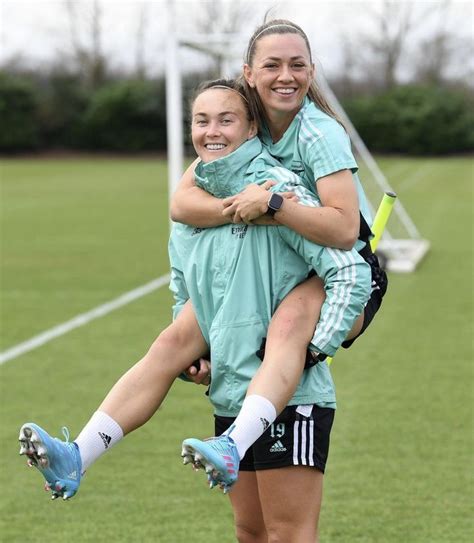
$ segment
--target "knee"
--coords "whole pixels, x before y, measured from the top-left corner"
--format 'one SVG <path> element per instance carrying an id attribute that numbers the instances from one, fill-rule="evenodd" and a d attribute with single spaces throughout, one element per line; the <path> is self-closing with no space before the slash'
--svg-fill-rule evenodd
<path id="1" fill-rule="evenodd" d="M 193 335 L 191 334 L 189 329 L 184 326 L 181 326 L 175 321 L 162 331 L 155 341 L 161 347 L 174 349 L 181 348 L 185 347 L 188 343 L 194 339 Z"/>
<path id="2" fill-rule="evenodd" d="M 268 543 L 286 543 L 292 539 L 290 538 L 294 536 L 294 534 L 287 534 L 286 532 L 282 533 L 278 531 L 269 530 L 267 539 Z M 290 539 L 287 538 L 289 537 Z"/>
<path id="3" fill-rule="evenodd" d="M 156 341 L 160 345 L 166 347 L 179 347 L 184 345 L 185 339 L 184 335 L 179 328 L 173 323 L 161 332 Z"/>
<path id="4" fill-rule="evenodd" d="M 184 333 L 176 326 L 173 323 L 160 333 L 151 346 L 149 350 L 148 355 L 151 359 L 173 356 L 185 347 L 187 340 Z"/>
<path id="5" fill-rule="evenodd" d="M 235 527 L 235 534 L 236 538 L 239 543 L 267 543 L 267 534 L 264 523 L 256 521 L 248 523 L 244 522 L 236 522 Z"/>
<path id="6" fill-rule="evenodd" d="M 272 521 L 268 522 L 266 526 L 267 532 L 267 539 L 268 543 L 287 543 L 290 541 L 318 542 L 318 531 L 317 522 L 311 522 L 311 517 L 306 518 L 302 518 L 295 521 L 295 518 L 289 519 L 280 519 L 274 522 Z"/>
<path id="7" fill-rule="evenodd" d="M 311 305 L 307 304 L 289 304 L 285 307 L 283 301 L 277 313 L 275 313 L 268 330 L 268 338 L 285 342 L 305 340 L 310 341 L 315 328 L 319 313 L 315 311 Z"/>
<path id="8" fill-rule="evenodd" d="M 235 525 L 236 538 L 239 543 L 267 543 L 267 536 L 266 531 L 264 525 L 256 525 L 252 526 L 240 523 Z"/>
<path id="9" fill-rule="evenodd" d="M 299 341 L 302 339 L 309 341 L 313 334 L 320 315 L 320 311 L 326 295 L 321 281 L 318 277 L 313 277 L 295 288 L 281 303 L 274 315 L 269 328 L 269 336 L 277 336 L 284 340 L 292 340 Z"/>
<path id="10" fill-rule="evenodd" d="M 284 522 L 268 526 L 267 527 L 267 539 L 268 543 L 287 543 L 290 541 L 314 541 L 314 539 L 308 538 L 300 537 L 298 526 L 294 526 L 294 529 L 291 529 L 288 523 L 282 523 Z"/>

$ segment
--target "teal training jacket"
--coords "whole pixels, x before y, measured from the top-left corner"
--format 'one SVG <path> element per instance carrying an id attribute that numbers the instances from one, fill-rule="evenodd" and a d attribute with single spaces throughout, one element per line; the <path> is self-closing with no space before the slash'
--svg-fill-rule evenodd
<path id="1" fill-rule="evenodd" d="M 210 398 L 218 416 L 234 416 L 238 414 L 250 381 L 261 363 L 256 354 L 274 312 L 285 296 L 297 285 L 306 279 L 311 268 L 325 281 L 326 298 L 312 343 L 314 349 L 332 356 L 345 338 L 370 296 L 371 280 L 370 267 L 355 250 L 345 251 L 319 246 L 284 226 L 268 226 L 226 225 L 214 228 L 196 228 L 181 224 L 174 224 L 169 247 L 172 274 L 170 287 L 175 297 L 175 316 L 190 297 L 203 334 L 210 347 L 212 360 Z M 291 190 L 297 193 L 302 204 L 320 206 L 316 197 L 302 186 L 298 176 L 285 169 L 264 149 L 258 138 L 252 138 L 226 157 L 209 163 L 199 163 L 195 170 L 196 184 L 216 196 L 222 198 L 238 193 L 250 183 L 261 183 L 270 178 L 279 182 L 272 190 L 276 192 Z M 335 407 L 335 391 L 328 364 L 321 362 L 305 372 L 289 405 L 315 404 Z"/>

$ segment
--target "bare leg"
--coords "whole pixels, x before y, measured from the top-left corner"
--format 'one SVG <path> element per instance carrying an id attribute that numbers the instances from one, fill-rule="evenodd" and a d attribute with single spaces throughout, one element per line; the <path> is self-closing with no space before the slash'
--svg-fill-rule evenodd
<path id="1" fill-rule="evenodd" d="M 183 309 L 176 321 L 160 334 L 151 347 L 147 354 L 116 383 L 98 409 L 92 416 L 73 443 L 62 443 L 58 440 L 54 440 L 40 427 L 33 423 L 26 423 L 20 430 L 23 454 L 29 452 L 38 468 L 43 474 L 53 494 L 53 498 L 61 496 L 65 499 L 71 498 L 78 490 L 83 473 L 99 458 L 121 440 L 123 436 L 145 423 L 159 407 L 176 377 L 191 365 L 192 361 L 204 355 L 208 349 L 194 315 L 192 306 L 189 302 Z"/>
<path id="2" fill-rule="evenodd" d="M 313 336 L 316 325 L 319 319 L 320 311 L 326 297 L 322 280 L 317 277 L 312 277 L 296 287 L 288 294 L 277 309 L 269 326 L 264 359 L 248 388 L 247 395 L 255 394 L 263 396 L 271 401 L 278 414 L 282 411 L 292 397 L 301 378 L 306 356 L 307 347 Z M 355 337 L 363 326 L 363 314 L 358 317 L 347 339 Z"/>
<path id="3" fill-rule="evenodd" d="M 304 365 L 307 347 L 311 340 L 319 317 L 321 307 L 325 299 L 325 293 L 322 281 L 317 277 L 312 277 L 296 287 L 287 295 L 275 312 L 269 327 L 264 360 L 252 380 L 246 395 L 255 394 L 263 396 L 273 403 L 277 412 L 281 412 L 293 395 L 301 376 Z"/>
<path id="4" fill-rule="evenodd" d="M 360 332 L 362 328 L 364 320 L 364 313 L 362 313 L 356 320 L 353 326 L 346 339 L 352 339 L 357 336 Z"/>
<path id="5" fill-rule="evenodd" d="M 191 365 L 192 361 L 204 355 L 208 349 L 195 317 L 192 305 L 188 302 L 174 322 L 161 333 L 151 346 L 148 352 L 144 357 L 122 376 L 110 391 L 98 409 L 105 412 L 119 424 L 125 434 L 135 430 L 149 420 L 161 404 L 176 377 Z"/>
<path id="6" fill-rule="evenodd" d="M 319 541 L 318 536 L 318 524 L 322 499 L 323 473 L 314 468 L 303 466 L 291 466 L 284 468 L 257 471 L 257 477 L 259 496 L 268 537 L 268 543 L 311 543 Z"/>
<path id="7" fill-rule="evenodd" d="M 305 362 L 307 347 L 311 341 L 326 296 L 322 282 L 316 275 L 294 288 L 281 303 L 275 313 L 269 326 L 264 359 L 250 383 L 241 409 L 231 428 L 225 433 L 231 437 L 240 458 L 244 456 L 245 452 L 259 437 L 285 407 L 293 395 L 301 378 Z"/>
<path id="8" fill-rule="evenodd" d="M 234 519 L 237 541 L 240 543 L 268 543 L 267 535 L 263 519 L 258 490 L 256 472 L 243 471 L 239 474 L 239 478 L 229 494 L 234 513 Z"/>

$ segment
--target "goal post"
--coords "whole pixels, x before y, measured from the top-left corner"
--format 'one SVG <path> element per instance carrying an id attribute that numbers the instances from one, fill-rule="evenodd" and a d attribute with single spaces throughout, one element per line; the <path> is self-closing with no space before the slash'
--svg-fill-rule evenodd
<path id="1" fill-rule="evenodd" d="M 167 24 L 166 59 L 165 77 L 166 81 L 166 103 L 167 137 L 168 189 L 168 198 L 170 199 L 177 186 L 183 172 L 184 146 L 183 135 L 182 81 L 180 69 L 179 54 L 180 45 L 178 39 L 178 34 L 176 24 L 175 6 L 173 0 L 167 0 L 166 9 Z"/>

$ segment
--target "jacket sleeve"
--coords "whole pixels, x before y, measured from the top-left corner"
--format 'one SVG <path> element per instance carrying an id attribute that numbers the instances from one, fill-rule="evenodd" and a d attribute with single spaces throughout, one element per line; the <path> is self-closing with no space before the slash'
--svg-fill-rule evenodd
<path id="1" fill-rule="evenodd" d="M 316 273 L 323 280 L 326 296 L 310 347 L 329 356 L 333 356 L 349 333 L 356 319 L 362 312 L 370 296 L 371 290 L 371 270 L 369 266 L 355 249 L 348 251 L 319 246 L 307 240 L 295 232 L 285 227 L 278 227 L 281 236 L 288 244 Z"/>
<path id="2" fill-rule="evenodd" d="M 173 227 L 168 246 L 169 250 L 169 254 L 171 271 L 170 283 L 169 287 L 173 294 L 175 303 L 172 308 L 173 316 L 173 322 L 176 318 L 189 298 L 189 295 L 185 280 L 179 252 L 177 248 L 176 237 L 175 231 Z M 192 382 L 192 380 L 183 372 L 177 377 L 186 382 Z"/>
<path id="3" fill-rule="evenodd" d="M 304 185 L 302 180 L 299 176 L 288 170 L 286 170 L 280 167 L 276 167 L 271 169 L 267 177 L 278 182 L 270 188 L 270 191 L 275 192 L 282 192 L 289 191 L 294 192 L 298 199 L 299 204 L 311 207 L 322 207 L 318 196 L 314 193 L 309 191 Z"/>
<path id="4" fill-rule="evenodd" d="M 173 294 L 175 302 L 172 309 L 173 313 L 173 319 L 174 321 L 189 298 L 189 295 L 185 280 L 179 252 L 177 249 L 174 230 L 172 231 L 169 243 L 169 254 L 171 270 L 171 276 L 169 288 Z"/>

